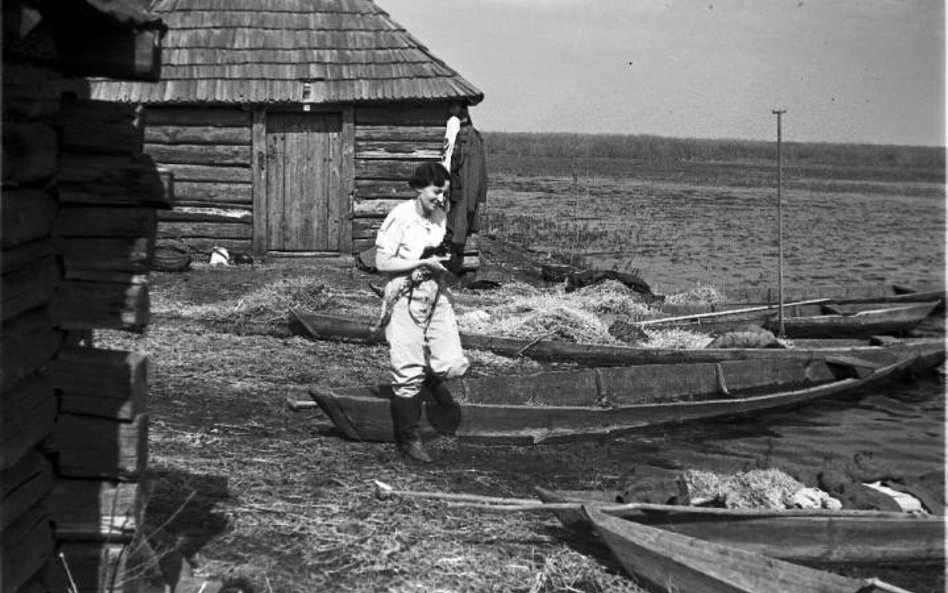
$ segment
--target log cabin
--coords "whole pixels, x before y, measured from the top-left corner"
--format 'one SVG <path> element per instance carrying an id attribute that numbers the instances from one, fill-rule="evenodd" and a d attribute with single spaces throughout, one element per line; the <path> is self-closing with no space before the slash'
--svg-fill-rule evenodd
<path id="1" fill-rule="evenodd" d="M 215 245 L 256 255 L 354 253 L 371 246 L 382 219 L 395 204 L 414 195 L 405 180 L 419 162 L 439 158 L 449 106 L 453 103 L 478 104 L 484 95 L 426 48 L 371 0 L 159 0 L 152 8 L 169 28 L 161 50 L 162 76 L 157 82 L 89 79 L 93 99 L 145 106 L 145 152 L 174 175 L 176 207 L 159 215 L 159 243 L 208 254 Z M 472 242 L 465 267 L 477 267 L 476 243 Z"/>
<path id="2" fill-rule="evenodd" d="M 147 271 L 156 236 L 157 210 L 172 206 L 171 182 L 143 152 L 144 139 L 140 107 L 90 101 L 85 75 L 130 80 L 157 79 L 163 23 L 136 0 L 5 0 L 3 4 L 2 157 L 2 285 L 2 364 L 0 376 L 0 587 L 4 593 L 47 591 L 105 592 L 130 590 L 125 568 L 132 548 L 142 543 L 143 476 L 147 460 L 146 358 L 138 353 L 95 348 L 91 332 L 102 329 L 141 331 L 148 323 Z"/>

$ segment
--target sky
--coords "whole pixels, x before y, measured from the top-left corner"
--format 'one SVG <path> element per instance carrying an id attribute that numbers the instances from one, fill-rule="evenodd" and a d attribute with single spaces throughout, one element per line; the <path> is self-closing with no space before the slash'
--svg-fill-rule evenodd
<path id="1" fill-rule="evenodd" d="M 485 100 L 470 111 L 475 125 L 483 131 L 643 134 L 690 138 L 776 139 L 777 124 L 773 109 L 787 110 L 782 117 L 782 134 L 786 141 L 945 146 L 945 0 L 375 0 L 387 12 L 441 59 L 485 93 Z"/>

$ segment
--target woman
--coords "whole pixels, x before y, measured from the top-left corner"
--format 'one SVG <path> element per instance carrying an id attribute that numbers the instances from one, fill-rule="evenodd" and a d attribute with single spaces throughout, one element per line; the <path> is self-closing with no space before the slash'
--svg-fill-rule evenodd
<path id="1" fill-rule="evenodd" d="M 381 324 L 389 344 L 392 370 L 394 436 L 401 453 L 428 464 L 432 461 L 422 445 L 418 427 L 422 410 L 421 389 L 426 384 L 441 406 L 451 407 L 455 405 L 443 383 L 444 379 L 458 377 L 466 373 L 469 363 L 462 350 L 454 313 L 443 287 L 446 256 L 430 255 L 444 240 L 446 229 L 445 196 L 448 186 L 449 172 L 440 163 L 428 162 L 418 166 L 408 183 L 418 193 L 414 199 L 396 206 L 387 216 L 378 233 L 376 241 L 376 268 L 391 277 L 385 288 Z"/>

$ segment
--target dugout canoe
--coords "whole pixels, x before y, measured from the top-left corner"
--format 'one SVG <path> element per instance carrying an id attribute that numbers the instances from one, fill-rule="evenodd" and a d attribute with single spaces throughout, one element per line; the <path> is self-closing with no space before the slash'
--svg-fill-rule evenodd
<path id="1" fill-rule="evenodd" d="M 798 303 L 789 303 L 784 306 L 784 320 L 785 336 L 794 339 L 868 338 L 872 336 L 889 334 L 904 335 L 919 325 L 939 305 L 939 301 L 930 301 L 901 304 L 839 304 L 813 301 Z M 777 334 L 779 330 L 779 306 L 760 306 L 706 313 L 678 315 L 674 317 L 645 320 L 633 324 L 640 327 L 661 328 L 674 327 L 688 330 L 720 333 L 749 325 L 762 327 Z"/>
<path id="2" fill-rule="evenodd" d="M 677 593 L 843 593 L 897 592 L 903 590 L 875 579 L 855 579 L 773 558 L 737 547 L 708 541 L 617 518 L 602 512 L 592 505 L 583 509 L 595 530 L 627 573 L 647 581 L 655 588 Z"/>
<path id="3" fill-rule="evenodd" d="M 853 392 L 883 383 L 911 365 L 915 357 L 910 355 L 886 366 L 851 358 L 827 358 L 809 361 L 773 359 L 600 368 L 454 380 L 446 383 L 458 406 L 452 409 L 441 407 L 423 390 L 424 412 L 420 427 L 424 435 L 449 434 L 468 441 L 527 444 L 609 437 L 654 425 L 679 423 L 703 419 L 750 415 Z M 392 390 L 390 385 L 369 386 L 335 390 L 318 387 L 310 389 L 311 398 L 347 439 L 369 441 L 391 441 L 393 437 L 392 412 Z M 291 408 L 308 407 L 291 401 Z"/>
<path id="4" fill-rule="evenodd" d="M 794 340 L 794 347 L 785 349 L 726 348 L 684 349 L 663 349 L 568 342 L 544 339 L 536 340 L 482 335 L 461 332 L 463 348 L 484 350 L 510 357 L 523 356 L 543 361 L 570 362 L 587 366 L 613 366 L 692 363 L 702 362 L 713 363 L 736 360 L 779 359 L 808 361 L 828 357 L 850 356 L 882 364 L 892 363 L 907 356 L 915 356 L 911 371 L 916 372 L 931 371 L 945 360 L 946 346 L 944 338 L 900 338 L 882 337 L 870 339 L 842 340 Z M 291 324 L 315 339 L 338 339 L 377 342 L 385 341 L 383 337 L 373 334 L 371 321 L 310 312 L 299 309 L 291 309 Z"/>
<path id="5" fill-rule="evenodd" d="M 928 301 L 940 301 L 940 307 L 945 304 L 946 293 L 944 288 L 938 288 L 933 284 L 916 287 L 897 284 L 875 283 L 876 284 L 857 285 L 785 288 L 784 293 L 784 302 L 824 299 L 832 304 L 875 304 L 890 303 L 895 304 Z M 727 302 L 702 305 L 698 304 L 663 304 L 662 309 L 674 314 L 677 307 L 683 308 L 682 313 L 688 312 L 687 308 L 692 306 L 695 313 L 758 305 L 776 305 L 779 301 L 779 291 L 774 287 L 736 286 L 725 288 Z"/>
<path id="6" fill-rule="evenodd" d="M 788 561 L 818 564 L 899 563 L 942 563 L 945 556 L 945 518 L 940 516 L 895 512 L 855 510 L 781 510 L 733 509 L 638 503 L 619 505 L 615 498 L 601 492 L 583 491 L 554 491 L 536 486 L 535 493 L 544 503 L 575 503 L 598 506 L 605 513 L 621 519 L 716 543 L 728 545 Z M 564 527 L 579 535 L 589 535 L 594 530 L 587 517 L 579 508 L 553 511 Z"/>

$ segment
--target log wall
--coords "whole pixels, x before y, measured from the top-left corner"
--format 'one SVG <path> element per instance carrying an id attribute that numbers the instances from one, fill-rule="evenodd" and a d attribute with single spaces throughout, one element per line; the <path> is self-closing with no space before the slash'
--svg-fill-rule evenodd
<path id="1" fill-rule="evenodd" d="M 174 175 L 175 209 L 159 214 L 158 243 L 207 254 L 215 245 L 239 252 L 260 251 L 266 243 L 265 237 L 253 236 L 268 232 L 264 224 L 254 228 L 254 190 L 265 196 L 266 175 L 258 175 L 255 181 L 252 151 L 255 136 L 264 134 L 265 115 L 262 108 L 178 107 L 151 105 L 146 108 L 144 137 L 146 153 Z M 379 226 L 391 208 L 416 194 L 407 186 L 407 179 L 419 163 L 440 158 L 447 112 L 446 103 L 410 104 L 398 103 L 354 108 L 354 165 L 350 211 L 353 252 L 360 252 L 372 246 Z M 477 247 L 474 241 L 466 252 L 465 267 L 474 270 L 478 265 Z"/>
<path id="2" fill-rule="evenodd" d="M 174 175 L 175 209 L 159 213 L 158 245 L 174 246 L 201 254 L 209 254 L 213 246 L 222 246 L 234 252 L 251 252 L 253 236 L 253 186 L 251 152 L 251 114 L 250 109 L 149 106 L 145 112 L 144 151 Z"/>
<path id="3" fill-rule="evenodd" d="M 56 71 L 40 66 L 3 62 L 3 86 L 2 299 L 2 362 L 0 374 L 0 492 L 2 496 L 0 577 L 3 593 L 70 589 L 59 553 L 73 570 L 79 592 L 124 591 L 126 587 L 104 579 L 122 572 L 126 547 L 140 529 L 142 506 L 141 480 L 147 459 L 146 360 L 141 354 L 92 348 L 89 339 L 93 330 L 103 328 L 139 331 L 148 323 L 147 273 L 154 248 L 158 209 L 171 207 L 173 184 L 142 151 L 143 130 L 140 109 L 60 96 L 64 81 Z"/>

